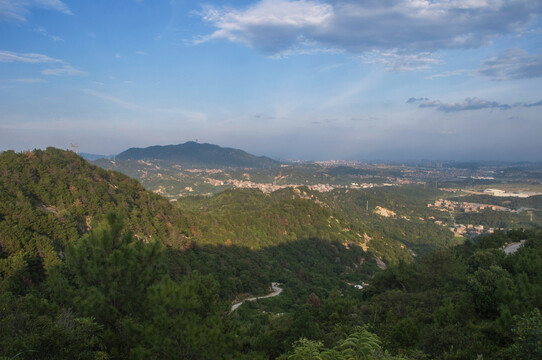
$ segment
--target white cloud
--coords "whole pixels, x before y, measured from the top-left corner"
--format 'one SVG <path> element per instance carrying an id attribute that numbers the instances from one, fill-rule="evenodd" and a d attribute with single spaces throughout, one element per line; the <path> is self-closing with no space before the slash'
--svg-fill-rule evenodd
<path id="1" fill-rule="evenodd" d="M 7 51 L 0 51 L 0 62 L 11 62 L 34 63 L 63 63 L 63 61 L 58 59 L 52 58 L 46 55 L 39 54 L 35 53 L 19 53 Z"/>
<path id="2" fill-rule="evenodd" d="M 484 61 L 481 66 L 475 73 L 482 76 L 488 77 L 494 80 L 507 80 L 516 79 L 535 78 L 542 77 L 542 54 L 530 54 L 526 51 L 522 49 L 509 49 L 498 56 L 490 58 Z"/>
<path id="3" fill-rule="evenodd" d="M 432 65 L 444 63 L 442 61 L 436 58 L 430 53 L 426 52 L 420 53 L 402 53 L 396 49 L 388 51 L 373 50 L 361 56 L 361 58 L 365 63 L 382 65 L 387 71 L 392 72 L 420 71 L 430 69 Z"/>
<path id="4" fill-rule="evenodd" d="M 10 20 L 25 21 L 32 8 L 39 8 L 57 11 L 67 15 L 72 15 L 72 13 L 66 4 L 59 0 L 0 0 L 0 20 Z"/>
<path id="5" fill-rule="evenodd" d="M 458 70 L 443 72 L 444 73 L 435 74 L 425 77 L 425 79 L 432 80 L 439 78 L 442 78 L 449 77 L 462 75 L 468 72 L 464 69 L 458 69 Z"/>
<path id="6" fill-rule="evenodd" d="M 45 63 L 46 64 L 58 64 L 59 67 L 42 70 L 41 73 L 45 75 L 53 75 L 57 76 L 66 75 L 74 76 L 81 75 L 87 75 L 89 74 L 72 66 L 63 60 L 52 58 L 46 55 L 34 53 L 18 53 L 7 51 L 0 51 L 0 62 L 15 62 L 35 64 Z"/>
<path id="7" fill-rule="evenodd" d="M 455 103 L 444 103 L 439 106 L 436 110 L 447 112 L 452 112 L 468 110 L 476 110 L 492 108 L 496 108 L 504 110 L 511 108 L 511 106 L 506 104 L 501 104 L 497 102 L 493 101 L 489 101 L 480 99 L 476 97 L 471 98 L 466 98 L 464 101 Z"/>
<path id="8" fill-rule="evenodd" d="M 313 34 L 329 26 L 333 15 L 333 9 L 331 5 L 309 0 L 292 1 L 286 0 L 264 0 L 242 11 L 233 9 L 221 9 L 211 6 L 207 6 L 199 14 L 204 20 L 213 24 L 218 29 L 211 34 L 195 41 L 199 43 L 215 39 L 224 39 L 235 42 L 239 42 L 259 48 L 268 53 L 274 55 L 289 48 L 300 46 L 303 41 L 311 40 Z"/>
<path id="9" fill-rule="evenodd" d="M 439 100 L 434 100 L 426 99 L 420 103 L 419 107 L 423 108 L 434 107 L 438 107 L 442 105 L 441 101 Z"/>
<path id="10" fill-rule="evenodd" d="M 88 75 L 88 73 L 73 67 L 74 66 L 68 65 L 64 65 L 63 67 L 57 68 L 46 69 L 41 72 L 44 75 L 61 76 L 65 75 L 74 76 L 79 76 L 83 75 L 84 76 Z"/>
<path id="11" fill-rule="evenodd" d="M 444 103 L 437 99 L 419 98 L 411 98 L 407 100 L 407 103 L 413 104 L 418 102 L 420 108 L 436 108 L 436 110 L 444 112 L 454 112 L 471 110 L 492 109 L 508 110 L 514 108 L 526 108 L 542 106 L 542 100 L 534 103 L 526 103 L 522 102 L 511 105 L 507 104 L 503 104 L 495 101 L 488 101 L 475 97 L 467 98 L 463 101 L 459 102 L 454 102 Z"/>
<path id="12" fill-rule="evenodd" d="M 34 31 L 46 37 L 47 37 L 56 42 L 64 42 L 64 38 L 63 40 L 61 37 L 50 34 L 49 32 L 42 27 L 38 27 L 34 29 Z"/>
<path id="13" fill-rule="evenodd" d="M 314 0 L 261 0 L 255 4 L 241 9 L 207 6 L 197 13 L 205 21 L 211 24 L 215 29 L 212 33 L 194 40 L 195 44 L 215 40 L 225 40 L 245 44 L 272 56 L 301 47 L 300 41 L 314 43 L 316 48 L 336 49 L 356 53 L 362 53 L 373 50 L 386 51 L 396 49 L 403 54 L 431 53 L 443 49 L 466 48 L 477 48 L 500 36 L 525 29 L 542 10 L 542 0 L 356 0 L 326 2 Z M 424 66 L 423 63 L 414 67 Z"/>

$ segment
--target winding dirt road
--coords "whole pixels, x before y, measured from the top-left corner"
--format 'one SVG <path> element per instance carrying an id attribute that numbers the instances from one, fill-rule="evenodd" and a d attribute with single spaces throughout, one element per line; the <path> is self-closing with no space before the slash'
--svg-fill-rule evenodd
<path id="1" fill-rule="evenodd" d="M 274 291 L 270 293 L 270 294 L 262 296 L 249 298 L 235 304 L 233 304 L 230 313 L 234 311 L 245 302 L 250 301 L 278 296 L 282 291 L 283 289 L 277 285 L 279 284 L 275 282 L 271 283 L 272 290 Z"/>

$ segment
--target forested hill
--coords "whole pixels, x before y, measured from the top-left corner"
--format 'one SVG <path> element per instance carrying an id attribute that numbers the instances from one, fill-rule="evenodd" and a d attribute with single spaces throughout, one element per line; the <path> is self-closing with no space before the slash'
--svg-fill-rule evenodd
<path id="1" fill-rule="evenodd" d="M 0 154 L 0 253 L 13 254 L 24 248 L 27 255 L 40 254 L 42 258 L 56 259 L 56 253 L 70 241 L 78 238 L 99 223 L 107 212 L 114 211 L 123 216 L 130 230 L 138 237 L 146 239 L 158 238 L 168 243 L 182 243 L 186 237 L 187 225 L 180 211 L 172 207 L 168 201 L 146 190 L 136 181 L 120 173 L 104 170 L 89 163 L 74 153 L 51 148 L 23 153 L 7 151 Z"/>
<path id="2" fill-rule="evenodd" d="M 380 272 L 373 258 L 351 239 L 370 240 L 368 250 L 391 256 L 390 248 L 377 249 L 376 244 L 394 244 L 397 251 L 403 250 L 393 238 L 394 230 L 378 239 L 379 228 L 404 226 L 387 221 L 379 223 L 361 210 L 369 195 L 382 197 L 376 193 L 355 196 L 345 191 L 324 195 L 310 192 L 307 188 L 287 189 L 269 195 L 254 191 L 229 191 L 210 198 L 193 198 L 180 201 L 177 208 L 124 175 L 94 167 L 73 153 L 52 148 L 23 153 L 5 152 L 0 155 L 0 359 L 348 359 L 391 360 L 454 359 L 541 359 L 540 334 L 542 330 L 542 230 L 501 232 L 456 247 L 425 254 L 419 262 L 399 262 Z M 248 303 L 231 313 L 231 300 L 266 293 L 270 282 L 280 282 L 285 291 L 278 297 Z M 425 214 L 421 207 L 406 208 L 385 199 L 381 203 L 412 218 Z M 503 244 L 526 240 L 516 254 L 504 255 Z M 413 236 L 408 243 L 427 244 L 426 236 Z M 341 215 L 341 211 L 356 210 L 358 215 Z M 248 236 L 252 243 L 242 243 Z"/>
<path id="3" fill-rule="evenodd" d="M 354 219 L 348 220 L 340 210 L 332 208 L 324 202 L 325 196 L 321 193 L 302 187 L 281 189 L 267 195 L 256 189 L 246 189 L 228 190 L 210 197 L 199 196 L 180 198 L 175 206 L 180 207 L 192 226 L 192 239 L 195 243 L 233 245 L 257 249 L 308 239 L 318 239 L 330 242 L 338 242 L 347 246 L 360 247 L 388 263 L 396 263 L 402 260 L 408 262 L 412 261 L 412 257 L 401 242 L 373 230 L 374 223 L 362 224 Z"/>
<path id="4" fill-rule="evenodd" d="M 238 149 L 226 148 L 211 144 L 202 144 L 194 142 L 185 142 L 187 143 L 177 145 L 157 146 L 153 146 L 145 148 L 131 148 L 115 156 L 117 160 L 138 160 L 153 159 L 166 161 L 182 165 L 223 168 L 226 167 L 251 168 L 268 168 L 280 166 L 280 163 L 267 157 L 263 156 L 259 157 Z"/>

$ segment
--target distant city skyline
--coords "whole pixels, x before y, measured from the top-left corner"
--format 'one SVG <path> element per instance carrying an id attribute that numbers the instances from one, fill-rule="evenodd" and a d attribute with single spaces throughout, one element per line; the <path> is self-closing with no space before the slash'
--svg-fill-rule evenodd
<path id="1" fill-rule="evenodd" d="M 196 140 L 280 159 L 333 160 L 404 160 L 408 159 L 542 161 L 542 0 L 325 0 L 194 1 L 172 0 L 1 0 L 0 5 L 0 151 L 53 147 L 66 148 L 77 142 L 80 152 L 108 155 L 119 153 L 129 148 L 183 143 Z"/>

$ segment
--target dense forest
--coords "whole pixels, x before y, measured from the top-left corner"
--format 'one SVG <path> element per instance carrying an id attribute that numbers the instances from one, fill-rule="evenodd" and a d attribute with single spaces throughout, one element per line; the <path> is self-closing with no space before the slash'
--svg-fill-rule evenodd
<path id="1" fill-rule="evenodd" d="M 194 226 L 193 237 L 197 243 L 216 243 L 245 246 L 255 249 L 282 243 L 314 238 L 367 247 L 374 254 L 387 262 L 394 263 L 400 260 L 411 261 L 412 257 L 408 252 L 402 242 L 389 236 L 383 236 L 375 230 L 381 222 L 378 216 L 365 213 L 365 217 L 373 220 L 362 223 L 355 217 L 349 219 L 341 208 L 332 206 L 327 198 L 320 193 L 304 187 L 284 189 L 268 194 L 253 189 L 227 190 L 211 197 L 199 196 L 179 199 L 176 206 L 180 207 L 185 215 Z M 429 244 L 436 247 L 441 244 Z"/>
<path id="2" fill-rule="evenodd" d="M 302 188 L 267 195 L 256 191 L 229 191 L 210 198 L 194 198 L 174 204 L 143 189 L 141 185 L 121 174 L 96 168 L 74 154 L 50 148 L 23 153 L 5 152 L 0 157 L 0 359 L 406 359 L 538 359 L 542 357 L 542 229 L 518 230 L 497 233 L 456 245 L 433 224 L 416 227 L 415 218 L 432 216 L 424 206 L 426 196 L 408 187 L 403 193 L 380 189 L 371 193 L 338 191 L 323 195 Z M 284 290 L 279 296 L 246 303 L 232 313 L 231 302 L 269 292 L 270 282 L 279 282 Z M 367 201 L 376 202 L 408 218 L 384 218 L 366 211 Z M 396 256 L 388 248 L 402 249 L 392 235 L 423 252 L 417 258 Z M 383 249 L 364 249 L 355 232 L 372 236 Z M 520 250 L 507 256 L 502 249 L 504 244 L 525 240 Z M 374 258 L 388 254 L 388 268 L 380 271 Z M 403 204 L 407 197 L 419 198 L 419 202 L 405 208 Z M 412 226 L 410 237 L 401 236 L 401 226 Z"/>

